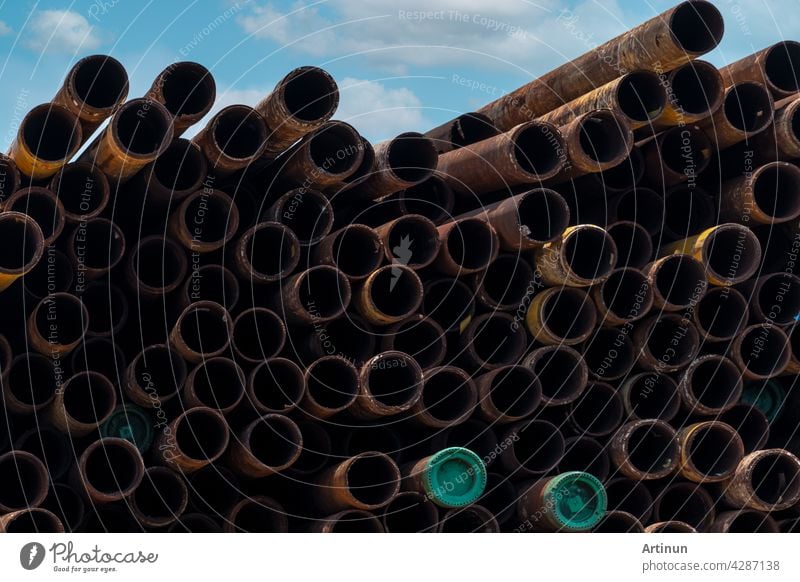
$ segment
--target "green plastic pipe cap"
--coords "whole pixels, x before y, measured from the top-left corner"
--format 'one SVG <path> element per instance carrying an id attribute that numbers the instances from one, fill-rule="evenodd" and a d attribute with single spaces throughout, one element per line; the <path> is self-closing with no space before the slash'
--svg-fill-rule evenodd
<path id="1" fill-rule="evenodd" d="M 129 404 L 117 407 L 100 429 L 101 436 L 122 438 L 129 441 L 135 445 L 139 451 L 143 453 L 149 449 L 152 443 L 154 436 L 153 422 L 149 415 L 140 407 Z"/>
<path id="2" fill-rule="evenodd" d="M 466 506 L 476 501 L 484 492 L 487 480 L 487 473 L 486 468 L 480 456 L 466 448 L 458 447 L 450 447 L 442 450 L 430 457 L 423 471 L 422 478 L 423 486 L 427 495 L 430 500 L 441 507 L 454 508 Z"/>
<path id="3" fill-rule="evenodd" d="M 563 473 L 551 478 L 543 492 L 544 507 L 552 509 L 552 514 L 565 531 L 587 531 L 596 526 L 603 518 L 607 509 L 607 495 L 603 485 L 597 478 L 588 473 L 577 471 Z"/>
<path id="4" fill-rule="evenodd" d="M 771 423 L 777 416 L 786 397 L 786 393 L 782 385 L 772 380 L 766 381 L 760 381 L 748 382 L 745 386 L 741 398 L 741 402 L 752 405 L 763 413 Z"/>

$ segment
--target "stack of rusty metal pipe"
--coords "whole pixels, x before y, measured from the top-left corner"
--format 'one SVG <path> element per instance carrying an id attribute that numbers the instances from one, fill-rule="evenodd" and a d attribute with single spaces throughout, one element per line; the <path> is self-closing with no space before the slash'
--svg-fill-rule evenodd
<path id="1" fill-rule="evenodd" d="M 787 532 L 800 530 L 800 388 L 800 277 L 800 43 L 786 40 L 720 69 L 700 59 L 722 40 L 723 19 L 712 3 L 696 0 L 681 4 L 474 112 L 468 112 L 424 134 L 409 132 L 373 146 L 352 125 L 333 119 L 340 101 L 336 81 L 313 65 L 290 71 L 256 107 L 235 104 L 215 112 L 191 139 L 182 136 L 211 112 L 217 94 L 212 73 L 197 62 L 171 63 L 144 96 L 130 99 L 127 71 L 110 56 L 89 56 L 73 66 L 53 100 L 29 111 L 8 154 L 0 157 L 0 383 L 0 531 L 11 532 L 537 532 Z"/>

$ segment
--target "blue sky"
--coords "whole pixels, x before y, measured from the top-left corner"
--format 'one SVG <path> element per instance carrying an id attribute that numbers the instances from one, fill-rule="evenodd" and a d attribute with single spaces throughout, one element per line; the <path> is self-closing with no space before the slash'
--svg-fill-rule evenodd
<path id="1" fill-rule="evenodd" d="M 337 118 L 347 120 L 375 142 L 409 130 L 424 131 L 461 112 L 470 111 L 675 4 L 673 0 L 560 1 L 552 0 L 300 0 L 94 0 L 58 1 L 0 0 L 0 147 L 6 149 L 24 112 L 54 95 L 70 65 L 87 54 L 110 53 L 125 65 L 131 78 L 131 97 L 143 95 L 158 72 L 175 60 L 198 60 L 214 72 L 218 88 L 218 108 L 234 102 L 254 104 L 289 70 L 304 63 L 326 67 L 339 82 L 343 94 Z M 800 0 L 716 0 L 727 24 L 722 46 L 706 58 L 720 66 L 783 38 L 800 39 Z"/>

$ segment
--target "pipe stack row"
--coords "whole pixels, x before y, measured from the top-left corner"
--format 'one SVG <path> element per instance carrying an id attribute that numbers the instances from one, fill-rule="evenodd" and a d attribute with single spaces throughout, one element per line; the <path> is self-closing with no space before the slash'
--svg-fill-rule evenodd
<path id="1" fill-rule="evenodd" d="M 144 97 L 130 98 L 127 71 L 111 56 L 92 55 L 76 63 L 52 101 L 29 111 L 7 156 L 0 156 L 0 367 L 3 399 L 0 435 L 0 531 L 12 532 L 286 532 L 759 532 L 796 531 L 800 523 L 800 389 L 794 386 L 800 367 L 800 278 L 800 43 L 785 40 L 721 69 L 700 59 L 722 40 L 723 19 L 712 3 L 687 1 L 474 112 L 466 113 L 424 134 L 409 132 L 374 146 L 351 125 L 334 119 L 340 96 L 332 75 L 312 65 L 289 72 L 257 106 L 232 105 L 220 110 L 190 139 L 182 136 L 211 112 L 217 93 L 212 73 L 198 63 L 172 63 L 157 77 Z"/>

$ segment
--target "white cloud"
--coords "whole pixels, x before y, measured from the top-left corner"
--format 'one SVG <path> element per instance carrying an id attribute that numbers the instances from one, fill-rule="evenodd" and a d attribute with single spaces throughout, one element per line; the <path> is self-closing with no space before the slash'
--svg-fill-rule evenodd
<path id="1" fill-rule="evenodd" d="M 45 10 L 36 13 L 31 19 L 29 27 L 26 31 L 24 44 L 29 48 L 39 51 L 60 52 L 72 53 L 82 50 L 90 50 L 99 47 L 101 42 L 94 29 L 83 15 L 67 10 Z"/>
<path id="2" fill-rule="evenodd" d="M 0 36 L 4 36 L 12 33 L 12 29 L 4 22 L 0 20 Z"/>
<path id="3" fill-rule="evenodd" d="M 587 50 L 558 22 L 561 9 L 556 0 L 439 0 L 434 4 L 427 0 L 404 0 L 402 10 L 388 6 L 385 0 L 330 0 L 320 3 L 310 0 L 296 3 L 289 9 L 280 9 L 276 3 L 251 3 L 249 11 L 237 19 L 244 32 L 313 56 L 345 56 L 363 53 L 374 64 L 386 67 L 403 63 L 407 66 L 432 66 L 455 63 L 495 67 L 505 61 L 524 68 L 556 64 Z M 585 0 L 571 11 L 579 16 L 589 35 L 593 31 L 604 37 L 612 37 L 634 23 L 621 23 L 621 11 L 614 1 L 602 3 Z"/>

